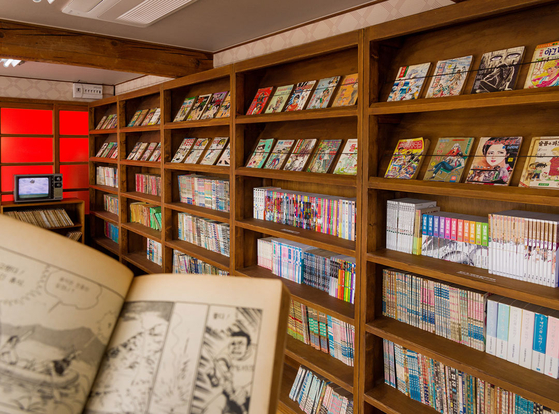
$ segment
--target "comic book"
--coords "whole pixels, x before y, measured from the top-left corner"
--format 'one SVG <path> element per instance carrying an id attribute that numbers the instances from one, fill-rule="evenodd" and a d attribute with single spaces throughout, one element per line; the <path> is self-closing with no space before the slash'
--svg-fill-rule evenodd
<path id="1" fill-rule="evenodd" d="M 317 139 L 299 139 L 296 143 L 291 154 L 286 163 L 283 169 L 287 171 L 299 171 L 299 172 L 304 170 L 310 157 L 317 142 Z"/>
<path id="2" fill-rule="evenodd" d="M 425 98 L 431 98 L 453 96 L 461 95 L 460 94 L 464 85 L 472 62 L 473 56 L 468 56 L 440 61 L 437 64 L 428 90 Z"/>
<path id="3" fill-rule="evenodd" d="M 481 61 L 472 89 L 472 94 L 477 93 L 496 92 L 514 89 L 521 66 L 525 48 L 524 46 L 520 46 L 486 53 L 482 56 Z"/>
<path id="4" fill-rule="evenodd" d="M 424 180 L 446 182 L 459 182 L 463 173 L 467 159 L 470 153 L 474 140 L 472 137 L 466 137 L 464 138 L 439 138 L 429 162 L 429 165 L 424 176 Z"/>
<path id="5" fill-rule="evenodd" d="M 269 169 L 273 169 L 280 170 L 283 166 L 283 165 L 289 154 L 289 153 L 295 142 L 295 140 L 278 140 L 264 167 L 262 168 Z"/>
<path id="6" fill-rule="evenodd" d="M 327 173 L 329 170 L 336 156 L 342 141 L 340 138 L 336 140 L 323 140 L 319 142 L 317 149 L 312 158 L 307 168 L 307 172 L 320 173 Z"/>
<path id="7" fill-rule="evenodd" d="M 143 122 L 148 114 L 150 110 L 148 109 L 143 109 L 137 119 L 134 125 L 133 125 L 134 127 L 141 126 Z"/>
<path id="8" fill-rule="evenodd" d="M 138 141 L 134 146 L 132 150 L 127 157 L 127 160 L 133 160 L 142 143 Z"/>
<path id="9" fill-rule="evenodd" d="M 287 85 L 278 87 L 270 101 L 265 113 L 272 113 L 281 112 L 288 100 L 290 94 L 294 86 L 292 83 L 291 85 Z"/>
<path id="10" fill-rule="evenodd" d="M 196 141 L 196 138 L 184 138 L 171 161 L 173 163 L 179 163 L 183 162 L 183 161 L 193 145 Z"/>
<path id="11" fill-rule="evenodd" d="M 102 129 L 102 127 L 106 121 L 108 117 L 107 115 L 104 115 L 98 123 L 95 129 L 97 130 Z"/>
<path id="12" fill-rule="evenodd" d="M 107 148 L 109 144 L 110 143 L 104 142 L 96 154 L 95 157 L 102 157 L 102 155 Z"/>
<path id="13" fill-rule="evenodd" d="M 346 75 L 343 80 L 341 85 L 336 95 L 336 97 L 331 107 L 348 106 L 355 105 L 357 101 L 358 95 L 358 73 Z"/>
<path id="14" fill-rule="evenodd" d="M 230 116 L 231 98 L 230 92 L 227 92 L 227 96 L 226 97 L 223 101 L 216 115 L 216 118 L 228 117 Z"/>
<path id="15" fill-rule="evenodd" d="M 431 63 L 423 63 L 425 64 L 420 64 L 401 67 L 399 70 L 388 98 L 387 102 L 396 101 L 401 101 L 405 100 L 418 99 L 420 93 L 425 82 Z"/>
<path id="16" fill-rule="evenodd" d="M 225 91 L 226 92 L 220 92 L 214 93 L 210 101 L 200 119 L 213 119 L 216 115 L 221 105 L 225 99 L 229 92 Z"/>
<path id="17" fill-rule="evenodd" d="M 333 173 L 335 174 L 350 175 L 357 175 L 357 160 L 358 154 L 357 150 L 358 146 L 358 139 L 349 139 L 346 143 L 339 158 Z"/>
<path id="18" fill-rule="evenodd" d="M 144 119 L 140 126 L 148 126 L 152 118 L 156 111 L 156 108 L 151 108 Z"/>
<path id="19" fill-rule="evenodd" d="M 131 127 L 134 126 L 135 123 L 140 115 L 142 111 L 143 110 L 137 110 L 134 115 L 130 121 L 127 125 L 127 127 Z"/>
<path id="20" fill-rule="evenodd" d="M 152 155 L 149 159 L 149 162 L 156 162 L 160 161 L 161 153 L 161 143 L 159 142 L 154 150 Z"/>
<path id="21" fill-rule="evenodd" d="M 309 102 L 307 109 L 315 109 L 326 108 L 332 97 L 341 77 L 339 75 L 334 77 L 326 78 L 319 80 L 318 84 Z"/>
<path id="22" fill-rule="evenodd" d="M 118 151 L 118 145 L 115 141 L 113 147 L 113 148 L 111 153 L 108 154 L 109 158 L 113 159 L 117 159 L 119 154 Z"/>
<path id="23" fill-rule="evenodd" d="M 217 164 L 219 166 L 230 166 L 230 142 L 226 147 L 221 156 Z"/>
<path id="24" fill-rule="evenodd" d="M 228 143 L 229 139 L 228 137 L 217 137 L 213 139 L 213 140 L 208 150 L 199 164 L 206 165 L 214 165 L 223 150 Z"/>
<path id="25" fill-rule="evenodd" d="M 147 161 L 155 149 L 157 145 L 157 143 L 155 142 L 150 142 L 148 146 L 144 153 L 140 159 L 140 161 Z"/>
<path id="26" fill-rule="evenodd" d="M 262 113 L 271 94 L 273 87 L 267 87 L 263 88 L 259 88 L 248 110 L 247 111 L 247 115 L 254 115 Z"/>
<path id="27" fill-rule="evenodd" d="M 537 88 L 559 86 L 559 41 L 549 43 L 536 46 L 536 48 L 533 55 L 524 88 Z"/>
<path id="28" fill-rule="evenodd" d="M 268 139 L 261 139 L 258 143 L 252 155 L 248 161 L 245 167 L 252 168 L 261 168 L 265 163 L 268 156 L 271 151 L 275 139 L 272 138 Z"/>
<path id="29" fill-rule="evenodd" d="M 409 179 L 413 179 L 417 176 L 420 167 L 427 152 L 430 142 L 428 139 L 421 138 L 400 139 L 397 144 L 384 177 L 386 178 Z"/>
<path id="30" fill-rule="evenodd" d="M 206 106 L 210 100 L 212 95 L 207 93 L 206 95 L 201 95 L 197 97 L 187 118 L 187 121 L 194 121 L 199 119 L 203 112 Z"/>
<path id="31" fill-rule="evenodd" d="M 104 123 L 101 128 L 102 129 L 110 129 L 111 126 L 114 121 L 117 117 L 117 115 L 115 114 L 110 114 L 106 119 Z"/>
<path id="32" fill-rule="evenodd" d="M 190 97 L 185 99 L 180 108 L 173 121 L 174 122 L 180 122 L 185 120 L 191 109 L 196 100 L 196 97 Z"/>
<path id="33" fill-rule="evenodd" d="M 292 111 L 303 110 L 307 101 L 316 82 L 315 80 L 309 81 L 301 82 L 296 85 L 292 95 L 291 96 L 285 107 L 285 112 Z"/>
<path id="34" fill-rule="evenodd" d="M 290 300 L 288 290 L 278 280 L 181 274 L 156 274 L 135 277 L 130 269 L 103 253 L 44 229 L 1 215 L 0 264 L 4 277 L 0 277 L 0 412 L 14 414 L 34 413 L 47 414 L 214 413 L 276 414 Z"/>
<path id="35" fill-rule="evenodd" d="M 204 151 L 212 139 L 208 138 L 199 138 L 192 147 L 191 152 L 187 156 L 184 162 L 186 164 L 196 164 L 202 155 Z"/>
<path id="36" fill-rule="evenodd" d="M 509 185 L 517 160 L 522 141 L 522 137 L 481 137 L 476 152 L 466 179 L 467 183 L 495 185 Z"/>
<path id="37" fill-rule="evenodd" d="M 133 160 L 138 161 L 148 146 L 149 144 L 146 142 L 141 142 L 133 158 Z"/>
<path id="38" fill-rule="evenodd" d="M 154 111 L 153 115 L 148 123 L 148 125 L 158 125 L 160 122 L 160 118 L 161 110 L 158 106 Z"/>
<path id="39" fill-rule="evenodd" d="M 552 136 L 548 137 L 533 137 L 530 147 L 519 185 L 521 187 L 550 188 L 554 189 L 559 188 L 559 136 Z"/>

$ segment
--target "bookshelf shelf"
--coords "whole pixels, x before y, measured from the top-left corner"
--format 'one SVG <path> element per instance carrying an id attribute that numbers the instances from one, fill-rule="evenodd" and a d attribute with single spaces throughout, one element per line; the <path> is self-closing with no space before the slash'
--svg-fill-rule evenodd
<path id="1" fill-rule="evenodd" d="M 118 225 L 119 219 L 118 215 L 111 213 L 107 211 L 100 211 L 90 210 L 90 214 L 103 220 L 111 223 L 115 225 Z"/>
<path id="2" fill-rule="evenodd" d="M 161 197 L 159 196 L 152 195 L 139 192 L 123 192 L 120 196 L 127 198 L 143 202 L 146 202 L 160 206 L 161 204 Z"/>
<path id="3" fill-rule="evenodd" d="M 114 128 L 112 129 L 106 129 L 94 130 L 90 130 L 89 133 L 91 135 L 103 135 L 114 134 L 118 132 L 118 129 L 114 129 Z"/>
<path id="4" fill-rule="evenodd" d="M 267 114 L 249 115 L 241 115 L 237 116 L 236 121 L 237 124 L 251 124 L 275 122 L 294 121 L 309 120 L 328 119 L 352 117 L 357 117 L 357 109 L 354 105 L 347 107 L 341 107 L 321 109 L 296 111 L 290 112 L 283 112 Z"/>
<path id="5" fill-rule="evenodd" d="M 201 217 L 207 218 L 213 220 L 217 220 L 223 222 L 230 222 L 230 215 L 229 213 L 198 206 L 188 204 L 179 202 L 175 203 L 165 203 L 165 207 L 170 209 L 195 215 Z"/>
<path id="6" fill-rule="evenodd" d="M 365 402 L 388 414 L 406 414 L 410 413 L 421 414 L 434 414 L 439 412 L 426 405 L 409 398 L 394 388 L 382 383 L 377 385 L 373 388 L 365 392 L 364 397 Z"/>
<path id="7" fill-rule="evenodd" d="M 356 177 L 336 174 L 324 174 L 305 172 L 298 172 L 278 170 L 261 169 L 241 167 L 236 170 L 236 175 L 241 176 L 254 177 L 270 179 L 279 179 L 289 181 L 324 184 L 326 182 L 331 185 L 351 187 L 356 187 Z"/>
<path id="8" fill-rule="evenodd" d="M 101 157 L 90 157 L 89 160 L 90 162 L 101 163 L 114 164 L 118 164 L 118 160 L 116 159 Z"/>
<path id="9" fill-rule="evenodd" d="M 160 168 L 162 163 L 158 162 L 141 161 L 131 160 L 123 160 L 119 162 L 122 165 L 132 166 L 141 167 L 156 168 Z"/>
<path id="10" fill-rule="evenodd" d="M 223 118 L 218 118 L 203 120 L 192 121 L 172 122 L 165 123 L 164 128 L 166 130 L 186 129 L 195 128 L 207 127 L 218 126 L 229 126 L 231 121 L 229 117 L 225 117 Z"/>
<path id="11" fill-rule="evenodd" d="M 297 369 L 287 364 L 284 364 L 283 371 L 283 380 L 280 387 L 279 403 L 278 406 L 279 412 L 287 414 L 299 414 L 303 412 L 299 407 L 297 403 L 289 398 L 289 394 L 293 383 L 296 377 L 297 373 Z"/>
<path id="12" fill-rule="evenodd" d="M 120 251 L 119 248 L 119 244 L 105 237 L 97 237 L 93 239 L 93 242 L 102 247 L 108 250 L 114 254 L 119 255 Z"/>
<path id="13" fill-rule="evenodd" d="M 178 171 L 191 172 L 202 172 L 212 174 L 229 175 L 230 171 L 229 167 L 210 165 L 191 164 L 177 163 L 172 163 L 168 162 L 170 163 L 165 163 L 165 169 Z"/>
<path id="14" fill-rule="evenodd" d="M 119 189 L 116 187 L 104 186 L 102 185 L 90 184 L 89 188 L 93 189 L 108 193 L 112 194 L 116 194 L 115 195 L 119 193 Z"/>
<path id="15" fill-rule="evenodd" d="M 145 226 L 141 224 L 137 223 L 121 223 L 122 228 L 133 232 L 144 237 L 149 238 L 156 241 L 161 242 L 162 240 L 161 232 Z"/>
<path id="16" fill-rule="evenodd" d="M 160 129 L 160 125 L 150 125 L 152 126 L 148 126 L 128 127 L 124 127 L 120 128 L 120 132 L 126 133 L 139 132 L 159 131 Z"/>
<path id="17" fill-rule="evenodd" d="M 222 270 L 229 271 L 229 259 L 228 257 L 188 242 L 180 240 L 172 240 L 166 242 L 166 246 L 180 251 L 212 265 L 221 269 Z"/>
<path id="18" fill-rule="evenodd" d="M 148 274 L 161 273 L 163 272 L 163 267 L 147 259 L 145 252 L 135 252 L 131 253 L 127 253 L 122 255 L 123 260 L 125 260 L 137 267 Z"/>

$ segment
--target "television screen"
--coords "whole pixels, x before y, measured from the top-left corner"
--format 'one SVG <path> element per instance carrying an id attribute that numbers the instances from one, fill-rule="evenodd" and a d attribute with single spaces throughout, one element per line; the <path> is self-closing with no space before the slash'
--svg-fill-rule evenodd
<path id="1" fill-rule="evenodd" d="M 43 199 L 49 197 L 50 185 L 50 177 L 19 177 L 17 186 L 19 198 L 23 200 L 31 200 L 40 198 Z"/>

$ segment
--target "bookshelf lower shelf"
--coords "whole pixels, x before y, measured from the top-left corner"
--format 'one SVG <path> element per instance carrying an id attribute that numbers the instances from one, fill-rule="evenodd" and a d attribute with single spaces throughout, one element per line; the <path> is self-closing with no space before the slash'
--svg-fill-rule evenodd
<path id="1" fill-rule="evenodd" d="M 188 242 L 180 240 L 172 240 L 165 243 L 167 247 L 170 247 L 192 256 L 218 268 L 225 271 L 229 271 L 230 266 L 228 257 Z"/>
<path id="2" fill-rule="evenodd" d="M 161 242 L 161 232 L 143 225 L 138 223 L 121 223 L 121 227 L 126 230 L 131 231 L 144 237 L 149 238 L 156 241 Z"/>
<path id="3" fill-rule="evenodd" d="M 297 369 L 285 363 L 283 369 L 283 374 L 280 388 L 280 392 L 278 406 L 278 410 L 280 413 L 291 414 L 298 414 L 302 413 L 297 403 L 293 401 L 289 398 L 289 394 L 296 376 L 297 374 Z"/>
<path id="4" fill-rule="evenodd" d="M 93 239 L 94 243 L 117 255 L 119 254 L 119 244 L 105 237 L 99 237 Z"/>
<path id="5" fill-rule="evenodd" d="M 111 223 L 115 225 L 118 225 L 119 218 L 117 214 L 111 213 L 107 211 L 96 211 L 90 210 L 90 215 L 97 217 L 103 220 Z"/>
<path id="6" fill-rule="evenodd" d="M 427 405 L 426 405 L 413 400 L 389 385 L 383 383 L 376 386 L 364 394 L 364 399 L 367 404 L 371 405 L 388 414 L 407 414 L 411 413 L 418 414 L 434 414 L 439 412 Z"/>
<path id="7" fill-rule="evenodd" d="M 130 253 L 122 255 L 123 259 L 139 268 L 149 274 L 158 273 L 163 273 L 163 268 L 155 263 L 147 259 L 145 252 L 133 252 L 135 253 Z"/>

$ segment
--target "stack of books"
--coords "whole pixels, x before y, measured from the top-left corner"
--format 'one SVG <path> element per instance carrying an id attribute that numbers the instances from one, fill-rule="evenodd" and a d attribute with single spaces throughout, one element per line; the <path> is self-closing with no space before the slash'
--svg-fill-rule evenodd
<path id="1" fill-rule="evenodd" d="M 226 212 L 230 211 L 230 191 L 229 180 L 194 174 L 178 175 L 180 202 L 184 203 Z"/>
<path id="2" fill-rule="evenodd" d="M 134 202 L 130 204 L 130 222 L 134 223 L 138 223 L 161 232 L 162 226 L 161 207 L 149 204 L 145 202 Z"/>
<path id="3" fill-rule="evenodd" d="M 135 190 L 142 193 L 157 196 L 161 196 L 161 176 L 157 175 L 149 174 L 135 174 Z"/>
<path id="4" fill-rule="evenodd" d="M 229 224 L 216 221 L 195 216 L 185 213 L 178 213 L 178 239 L 191 243 L 209 250 L 223 255 L 229 257 L 230 237 Z"/>
<path id="5" fill-rule="evenodd" d="M 200 274 L 209 274 L 223 276 L 229 276 L 229 272 L 224 271 L 203 261 L 173 249 L 173 273 Z"/>

